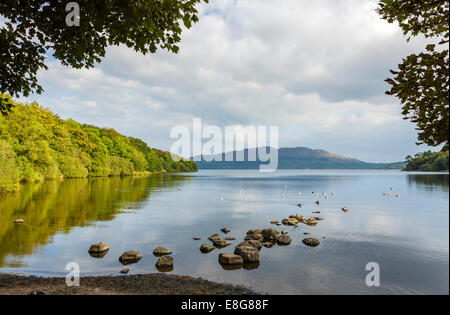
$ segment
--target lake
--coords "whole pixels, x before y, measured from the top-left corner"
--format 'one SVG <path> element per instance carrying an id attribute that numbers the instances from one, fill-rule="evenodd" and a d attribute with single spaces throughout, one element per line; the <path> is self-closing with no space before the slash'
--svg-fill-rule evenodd
<path id="1" fill-rule="evenodd" d="M 66 263 L 75 262 L 79 264 L 82 275 L 117 275 L 123 267 L 117 258 L 126 250 L 139 250 L 143 255 L 142 261 L 130 266 L 130 274 L 159 272 L 155 266 L 157 259 L 152 253 L 157 246 L 163 246 L 172 250 L 175 262 L 172 274 L 187 275 L 220 282 L 244 285 L 264 294 L 449 294 L 449 174 L 406 173 L 398 171 L 294 170 L 282 170 L 272 173 L 261 173 L 257 171 L 205 170 L 198 173 L 141 177 L 74 179 L 58 180 L 24 185 L 17 194 L 0 195 L 0 272 L 5 272 L 46 276 L 66 276 Z M 249 229 L 269 227 L 287 230 L 292 239 L 291 246 L 262 247 L 260 265 L 247 265 L 237 270 L 225 270 L 218 262 L 218 253 L 233 252 L 235 246 L 241 242 Z M 229 247 L 203 254 L 198 250 L 211 234 L 220 233 L 222 227 L 231 228 L 229 235 L 237 238 Z M 272 225 L 269 221 L 282 219 L 296 213 L 311 217 L 316 210 L 325 219 L 314 226 L 299 224 L 298 228 Z M 370 261 L 380 265 L 380 287 L 366 286 L 366 266 Z M 98 241 L 105 241 L 112 249 L 101 259 L 91 257 L 88 252 L 89 246 Z M 301 243 L 305 232 L 320 240 L 321 244 L 314 249 Z M 25 219 L 23 224 L 13 223 L 18 218 Z M 340 209 L 345 206 L 350 210 L 346 213 Z M 198 236 L 202 241 L 192 240 Z"/>

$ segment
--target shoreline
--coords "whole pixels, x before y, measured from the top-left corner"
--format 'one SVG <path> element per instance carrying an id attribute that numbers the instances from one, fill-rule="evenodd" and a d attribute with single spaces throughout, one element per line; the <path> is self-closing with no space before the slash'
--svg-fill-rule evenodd
<path id="1" fill-rule="evenodd" d="M 43 277 L 0 273 L 0 295 L 258 295 L 255 292 L 248 288 L 233 285 L 214 282 L 200 278 L 193 278 L 188 276 L 168 275 L 159 273 L 121 276 L 90 276 L 80 277 L 80 287 L 70 287 L 66 285 L 65 277 Z"/>

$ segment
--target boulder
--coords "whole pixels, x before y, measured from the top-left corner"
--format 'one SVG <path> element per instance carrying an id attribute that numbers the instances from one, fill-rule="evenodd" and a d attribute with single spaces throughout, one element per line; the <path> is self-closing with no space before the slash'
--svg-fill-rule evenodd
<path id="1" fill-rule="evenodd" d="M 285 235 L 281 235 L 277 237 L 277 244 L 280 245 L 285 246 L 290 244 L 291 242 L 291 238 L 289 236 Z"/>
<path id="2" fill-rule="evenodd" d="M 282 220 L 282 224 L 290 226 L 294 226 L 298 224 L 299 222 L 300 221 L 294 218 L 286 218 Z"/>
<path id="3" fill-rule="evenodd" d="M 230 245 L 231 243 L 230 241 L 224 240 L 214 240 L 213 242 L 214 246 L 219 248 L 223 248 Z"/>
<path id="4" fill-rule="evenodd" d="M 274 224 L 275 224 L 275 225 L 279 223 L 278 221 L 274 220 L 269 223 Z"/>
<path id="5" fill-rule="evenodd" d="M 286 235 L 289 233 L 287 231 L 283 230 L 281 232 L 282 235 Z"/>
<path id="6" fill-rule="evenodd" d="M 163 247 L 158 247 L 154 249 L 153 254 L 156 256 L 161 256 L 168 255 L 172 254 L 172 251 L 167 249 Z"/>
<path id="7" fill-rule="evenodd" d="M 136 263 L 142 258 L 142 254 L 137 251 L 127 251 L 120 256 L 119 261 L 124 265 L 132 264 Z"/>
<path id="8" fill-rule="evenodd" d="M 302 240 L 303 244 L 304 244 L 311 247 L 317 247 L 320 243 L 320 241 L 314 238 L 306 238 Z"/>
<path id="9" fill-rule="evenodd" d="M 192 239 L 197 241 L 202 239 L 199 237 L 195 237 Z"/>
<path id="10" fill-rule="evenodd" d="M 260 229 L 252 229 L 248 231 L 247 234 L 247 235 L 252 234 L 261 234 L 262 230 Z"/>
<path id="11" fill-rule="evenodd" d="M 231 230 L 228 228 L 222 228 L 221 231 L 226 234 L 230 232 Z"/>
<path id="12" fill-rule="evenodd" d="M 249 241 L 245 241 L 239 244 L 237 247 L 242 246 L 250 246 L 256 248 L 258 250 L 259 250 L 263 247 L 262 242 L 261 242 L 257 240 L 247 240 Z"/>
<path id="13" fill-rule="evenodd" d="M 302 222 L 303 221 L 305 217 L 302 215 L 296 214 L 292 214 L 294 215 L 290 215 L 289 218 L 293 218 L 299 221 L 300 222 Z"/>
<path id="14" fill-rule="evenodd" d="M 314 218 L 308 218 L 310 219 L 306 219 L 302 222 L 308 225 L 313 226 L 317 225 L 318 221 Z"/>
<path id="15" fill-rule="evenodd" d="M 214 234 L 212 235 L 207 239 L 210 240 L 212 242 L 215 240 L 220 240 L 220 235 L 218 234 Z"/>
<path id="16" fill-rule="evenodd" d="M 266 242 L 262 244 L 264 245 L 263 246 L 267 248 L 271 248 L 276 244 L 272 242 Z"/>
<path id="17" fill-rule="evenodd" d="M 342 210 L 343 212 L 347 212 L 350 210 L 346 207 L 343 207 Z"/>
<path id="18" fill-rule="evenodd" d="M 98 243 L 91 245 L 89 249 L 89 253 L 104 253 L 108 251 L 109 251 L 110 248 L 106 243 L 102 242 L 98 242 Z"/>
<path id="19" fill-rule="evenodd" d="M 127 268 L 125 268 L 121 270 L 120 273 L 123 274 L 128 274 L 129 273 L 129 269 Z"/>
<path id="20" fill-rule="evenodd" d="M 244 262 L 258 262 L 259 260 L 259 251 L 255 248 L 251 246 L 239 246 L 235 248 L 235 254 L 241 256 Z"/>
<path id="21" fill-rule="evenodd" d="M 203 253 L 208 253 L 215 249 L 216 248 L 212 245 L 208 244 L 202 244 L 200 247 L 200 251 Z"/>
<path id="22" fill-rule="evenodd" d="M 228 241 L 233 241 L 237 239 L 234 237 L 228 237 L 224 239 Z"/>
<path id="23" fill-rule="evenodd" d="M 174 261 L 173 257 L 169 256 L 163 256 L 159 258 L 156 264 L 156 266 L 162 268 L 169 267 L 173 266 L 174 262 Z"/>
<path id="24" fill-rule="evenodd" d="M 316 221 L 321 221 L 325 219 L 322 217 L 315 217 L 312 219 L 318 220 Z"/>
<path id="25" fill-rule="evenodd" d="M 242 265 L 243 263 L 243 259 L 241 256 L 234 254 L 230 254 L 222 253 L 220 254 L 219 255 L 219 261 L 221 264 L 230 265 Z"/>
<path id="26" fill-rule="evenodd" d="M 245 238 L 244 239 L 245 241 L 252 240 L 263 241 L 264 237 L 262 234 L 259 234 L 256 233 L 252 234 L 247 234 Z"/>
<path id="27" fill-rule="evenodd" d="M 268 228 L 261 231 L 262 236 L 263 234 L 264 240 L 272 241 L 276 240 L 277 236 L 280 234 L 276 229 L 272 228 Z"/>

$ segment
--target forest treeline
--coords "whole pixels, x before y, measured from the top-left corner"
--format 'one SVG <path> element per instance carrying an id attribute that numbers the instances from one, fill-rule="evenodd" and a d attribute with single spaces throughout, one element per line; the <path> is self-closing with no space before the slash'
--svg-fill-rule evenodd
<path id="1" fill-rule="evenodd" d="M 407 171 L 449 171 L 449 152 L 445 151 L 437 152 L 427 151 L 416 154 L 414 157 L 410 156 L 406 156 L 407 164 L 404 170 Z"/>
<path id="2" fill-rule="evenodd" d="M 100 128 L 92 125 L 81 124 L 71 119 L 65 120 L 54 114 L 49 110 L 36 103 L 26 104 L 14 101 L 9 95 L 0 94 L 4 104 L 9 104 L 0 115 L 0 192 L 17 190 L 21 182 L 58 178 L 60 177 L 71 178 L 140 175 L 161 172 L 189 172 L 198 170 L 196 163 L 189 160 L 174 161 L 171 157 L 171 153 L 151 148 L 142 140 L 122 135 L 113 129 Z"/>

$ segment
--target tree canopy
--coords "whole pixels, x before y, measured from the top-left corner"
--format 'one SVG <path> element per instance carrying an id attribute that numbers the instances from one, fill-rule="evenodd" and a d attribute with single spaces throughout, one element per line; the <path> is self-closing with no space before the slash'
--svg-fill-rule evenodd
<path id="1" fill-rule="evenodd" d="M 449 37 L 449 0 L 380 0 L 378 11 L 382 18 L 391 23 L 398 22 L 408 40 L 414 36 L 423 35 L 431 41 L 426 47 L 425 51 L 405 57 L 397 70 L 389 71 L 395 76 L 386 80 L 392 87 L 386 94 L 395 96 L 400 99 L 402 106 L 404 119 L 410 120 L 417 125 L 419 144 L 424 143 L 431 146 L 444 145 L 443 150 L 448 152 L 449 144 L 449 51 L 448 47 Z"/>
<path id="2" fill-rule="evenodd" d="M 73 178 L 115 176 L 142 175 L 147 175 L 151 173 L 172 172 L 189 172 L 198 170 L 196 163 L 189 160 L 174 161 L 170 153 L 151 148 L 141 140 L 124 136 L 113 129 L 100 128 L 95 126 L 81 124 L 73 120 L 64 120 L 36 103 L 28 104 L 17 103 L 7 95 L 0 95 L 13 105 L 7 115 L 0 115 L 0 191 L 15 191 L 21 182 L 60 178 L 58 177 Z"/>
<path id="3" fill-rule="evenodd" d="M 9 92 L 12 96 L 27 95 L 34 92 L 42 93 L 43 89 L 39 84 L 36 76 L 38 69 L 46 69 L 45 60 L 45 53 L 50 51 L 62 64 L 76 68 L 91 68 L 105 56 L 106 47 L 113 45 L 125 45 L 143 54 L 154 53 L 160 48 L 176 54 L 179 50 L 180 36 L 184 27 L 189 28 L 198 21 L 196 5 L 205 0 L 77 0 L 80 10 L 80 26 L 70 26 L 66 25 L 66 6 L 69 1 L 59 0 L 31 0 L 27 1 L 4 0 L 0 1 L 0 16 L 6 19 L 5 25 L 0 27 L 0 92 Z"/>

